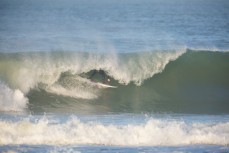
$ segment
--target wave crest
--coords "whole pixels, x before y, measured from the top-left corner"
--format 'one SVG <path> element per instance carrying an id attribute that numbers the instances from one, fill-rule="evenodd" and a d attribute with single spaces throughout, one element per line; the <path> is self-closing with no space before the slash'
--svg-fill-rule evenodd
<path id="1" fill-rule="evenodd" d="M 28 93 L 32 89 L 39 87 L 39 83 L 45 85 L 48 92 L 61 93 L 59 92 L 65 93 L 66 96 L 72 95 L 72 97 L 77 97 L 89 99 L 93 97 L 99 97 L 94 93 L 89 93 L 90 91 L 83 90 L 82 88 L 76 87 L 74 89 L 72 85 L 71 89 L 72 90 L 82 94 L 74 95 L 68 91 L 67 87 L 57 81 L 61 80 L 60 79 L 62 74 L 68 72 L 73 76 L 77 76 L 74 79 L 79 82 L 79 79 L 77 80 L 80 74 L 88 72 L 95 69 L 97 70 L 101 69 L 105 71 L 110 76 L 114 79 L 123 84 L 127 84 L 133 82 L 137 85 L 141 85 L 144 80 L 150 78 L 155 74 L 163 71 L 166 65 L 169 61 L 174 60 L 186 51 L 159 51 L 157 52 L 129 53 L 114 54 L 110 53 L 109 54 L 95 53 L 71 52 L 39 52 L 35 53 L 31 52 L 23 53 L 1 53 L 0 64 L 0 78 L 4 80 L 11 87 L 15 89 L 20 89 L 24 93 Z"/>
<path id="2" fill-rule="evenodd" d="M 90 145 L 97 145 L 130 146 L 170 146 L 179 145 L 202 144 L 225 145 L 229 145 L 229 136 L 228 132 L 229 124 L 228 122 L 215 124 L 205 123 L 194 123 L 188 124 L 181 121 L 169 121 L 157 119 L 151 119 L 145 123 L 138 125 L 131 124 L 129 125 L 113 125 L 115 124 L 105 125 L 100 123 L 90 122 L 83 122 L 78 119 L 73 117 L 64 123 L 53 123 L 45 117 L 35 122 L 32 122 L 27 119 L 15 122 L 4 121 L 0 120 L 0 129 L 1 133 L 0 141 L 1 145 L 24 144 L 32 144 L 36 145 L 40 144 L 61 145 L 66 145 L 77 144 L 81 145 L 85 144 Z M 12 132 L 16 129 L 17 127 L 17 132 Z M 24 131 L 26 127 L 26 132 Z"/>

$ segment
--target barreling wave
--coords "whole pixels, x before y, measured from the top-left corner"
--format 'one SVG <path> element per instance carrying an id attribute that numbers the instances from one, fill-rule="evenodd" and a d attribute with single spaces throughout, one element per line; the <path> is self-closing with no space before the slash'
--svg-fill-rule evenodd
<path id="1" fill-rule="evenodd" d="M 102 108 L 108 111 L 153 111 L 198 112 L 206 112 L 205 106 L 214 108 L 214 112 L 229 112 L 228 108 L 229 94 L 229 52 L 196 51 L 189 50 L 163 51 L 127 53 L 106 53 L 72 52 L 29 52 L 7 53 L 0 53 L 0 66 L 1 92 L 5 93 L 6 88 L 9 88 L 11 95 L 15 92 L 21 95 L 21 102 L 25 107 L 34 108 L 42 108 L 42 111 L 48 111 L 47 108 L 57 108 L 61 107 L 67 103 L 75 108 L 84 108 L 89 109 L 97 107 Z M 119 87 L 115 89 L 101 89 L 93 85 L 88 78 L 92 70 L 100 70 L 104 70 L 111 79 L 111 84 Z M 1 105 L 9 102 L 1 98 Z M 81 102 L 88 102 L 83 104 Z"/>
<path id="2" fill-rule="evenodd" d="M 229 122 L 207 123 L 187 123 L 183 121 L 175 120 L 165 120 L 152 118 L 141 124 L 136 125 L 136 124 L 121 125 L 109 124 L 109 125 L 97 122 L 84 122 L 75 117 L 69 118 L 65 123 L 54 122 L 44 117 L 35 121 L 31 121 L 29 118 L 21 120 L 15 122 L 0 120 L 0 145 L 21 145 L 19 144 L 27 145 L 68 145 L 101 145 L 124 146 L 165 146 L 188 145 L 201 145 L 199 144 L 208 145 L 229 145 L 229 135 L 228 130 L 229 126 Z M 16 128 L 18 132 L 14 132 Z"/>
<path id="3" fill-rule="evenodd" d="M 35 52 L 17 53 L 1 53 L 1 68 L 0 70 L 2 78 L 7 80 L 7 81 L 11 86 L 19 88 L 24 92 L 28 92 L 28 91 L 39 83 L 42 83 L 50 85 L 56 82 L 60 78 L 61 74 L 68 72 L 74 75 L 80 74 L 92 70 L 96 69 L 97 70 L 101 69 L 120 83 L 127 84 L 130 82 L 134 82 L 135 84 L 139 85 L 146 79 L 151 77 L 155 74 L 161 72 L 169 61 L 174 60 L 186 51 L 180 50 L 182 51 L 162 51 L 154 52 L 132 53 L 123 53 L 119 54 L 111 53 L 95 53 L 73 52 Z"/>

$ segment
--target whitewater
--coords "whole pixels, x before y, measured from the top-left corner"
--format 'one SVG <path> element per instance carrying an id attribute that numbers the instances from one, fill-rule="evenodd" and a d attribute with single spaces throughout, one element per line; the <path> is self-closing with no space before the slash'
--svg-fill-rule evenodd
<path id="1" fill-rule="evenodd" d="M 41 0 L 37 1 L 23 0 L 1 0 L 0 5 L 0 152 L 45 152 L 49 153 L 64 152 L 127 152 L 194 153 L 229 152 L 229 33 L 228 29 L 229 21 L 229 4 L 227 0 L 111 0 Z M 97 82 L 115 86 L 115 89 L 98 85 Z M 104 74 L 93 74 L 101 70 Z M 105 78 L 111 81 L 106 82 Z"/>
<path id="2" fill-rule="evenodd" d="M 117 125 L 115 123 L 111 124 L 107 124 L 90 121 L 85 122 L 73 116 L 69 118 L 64 123 L 60 123 L 54 119 L 49 119 L 45 116 L 42 117 L 34 121 L 30 118 L 26 118 L 20 121 L 14 122 L 5 122 L 4 120 L 0 122 L 2 132 L 0 141 L 1 145 L 18 144 L 40 145 L 44 144 L 51 145 L 83 145 L 97 145 L 130 146 L 167 146 L 204 144 L 219 145 L 228 145 L 229 141 L 228 140 L 229 136 L 228 132 L 229 122 L 221 123 L 188 123 L 184 121 L 175 119 L 165 120 L 146 117 L 144 123 L 139 124 Z M 17 128 L 17 132 L 13 132 L 15 128 Z M 24 130 L 26 127 L 26 133 Z"/>

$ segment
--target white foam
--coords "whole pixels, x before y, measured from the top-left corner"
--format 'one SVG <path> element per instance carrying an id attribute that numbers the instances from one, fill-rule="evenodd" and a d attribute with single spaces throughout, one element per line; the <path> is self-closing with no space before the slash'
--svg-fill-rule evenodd
<path id="1" fill-rule="evenodd" d="M 97 87 L 93 86 L 93 84 L 88 79 L 77 76 L 68 76 L 66 77 L 61 77 L 61 79 L 57 82 L 49 86 L 45 87 L 45 89 L 48 93 L 49 92 L 59 95 L 67 96 L 76 98 L 89 99 L 93 99 L 98 98 L 99 92 Z"/>
<path id="2" fill-rule="evenodd" d="M 11 89 L 2 82 L 0 82 L 0 110 L 3 111 L 22 111 L 26 108 L 28 101 L 28 100 L 20 90 L 18 89 L 15 90 Z"/>
<path id="3" fill-rule="evenodd" d="M 227 145 L 229 144 L 229 122 L 213 124 L 205 123 L 194 123 L 190 124 L 180 121 L 170 121 L 155 119 L 151 119 L 144 124 L 112 125 L 103 124 L 96 122 L 82 122 L 76 118 L 72 118 L 64 123 L 53 123 L 44 117 L 36 122 L 32 122 L 27 119 L 15 122 L 5 121 L 0 121 L 0 145 L 17 144 L 37 144 L 64 145 L 104 145 L 133 146 L 168 146 L 198 144 Z"/>
<path id="4" fill-rule="evenodd" d="M 58 95 L 67 96 L 75 98 L 90 99 L 94 99 L 98 97 L 95 93 L 95 92 L 89 90 L 85 90 L 89 88 L 84 89 L 79 87 L 77 88 L 72 88 L 68 89 L 63 87 L 63 86 L 56 84 L 53 85 L 47 88 L 46 89 L 47 92 L 53 93 Z"/>

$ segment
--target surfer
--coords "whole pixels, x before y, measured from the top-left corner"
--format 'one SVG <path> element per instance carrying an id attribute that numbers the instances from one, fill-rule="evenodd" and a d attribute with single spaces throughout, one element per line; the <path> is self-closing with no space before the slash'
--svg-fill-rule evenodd
<path id="1" fill-rule="evenodd" d="M 93 71 L 89 78 L 89 79 L 93 80 L 92 79 L 96 74 L 100 74 L 98 75 L 102 76 L 102 82 L 108 84 L 106 83 L 110 82 L 110 80 L 106 74 L 104 70 L 98 69 L 100 70 L 93 70 Z"/>

